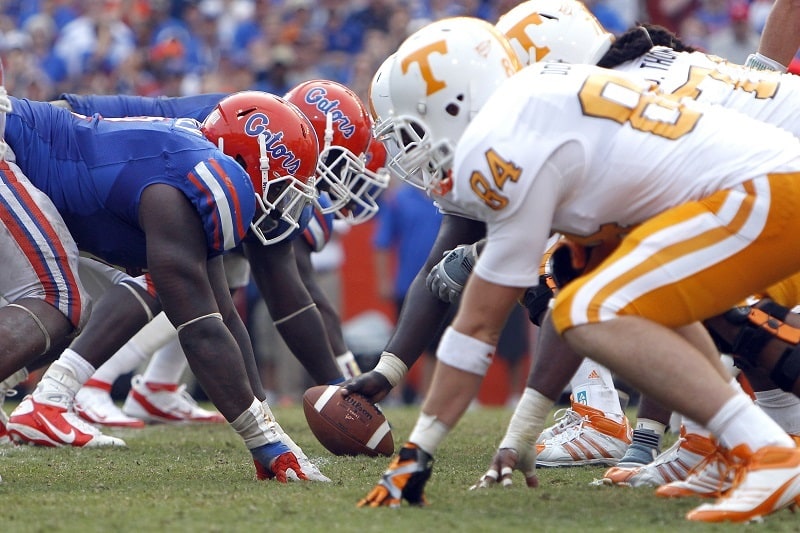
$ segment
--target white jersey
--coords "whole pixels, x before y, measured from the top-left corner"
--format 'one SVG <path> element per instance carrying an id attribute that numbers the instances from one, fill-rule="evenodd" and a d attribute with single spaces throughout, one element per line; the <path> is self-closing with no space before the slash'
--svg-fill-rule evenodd
<path id="1" fill-rule="evenodd" d="M 620 236 L 638 224 L 670 208 L 771 173 L 800 170 L 800 142 L 788 132 L 717 106 L 706 106 L 693 102 L 679 102 L 646 90 L 652 85 L 639 77 L 586 65 L 543 63 L 525 68 L 501 86 L 469 125 L 458 145 L 454 160 L 453 187 L 446 197 L 472 216 L 487 223 L 489 241 L 475 268 L 482 278 L 502 285 L 523 287 L 537 284 L 540 259 L 550 234 L 555 231 L 590 243 Z"/>
<path id="2" fill-rule="evenodd" d="M 752 70 L 726 61 L 719 57 L 698 52 L 678 52 L 670 48 L 658 46 L 641 56 L 617 66 L 613 70 L 631 73 L 658 84 L 660 92 L 735 109 L 752 117 L 785 128 L 800 138 L 800 119 L 796 113 L 800 103 L 800 77 L 771 71 Z"/>

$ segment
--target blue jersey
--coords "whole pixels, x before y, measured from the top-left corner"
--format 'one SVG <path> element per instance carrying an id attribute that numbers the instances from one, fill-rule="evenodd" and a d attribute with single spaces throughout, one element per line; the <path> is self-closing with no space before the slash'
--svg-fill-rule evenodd
<path id="1" fill-rule="evenodd" d="M 161 97 L 157 98 L 122 95 L 88 95 L 62 94 L 61 98 L 67 101 L 74 112 L 88 116 L 99 114 L 104 117 L 133 117 L 140 116 L 193 118 L 201 123 L 213 110 L 217 103 L 225 97 L 227 93 L 210 93 L 200 95 L 181 97 Z"/>
<path id="2" fill-rule="evenodd" d="M 200 122 L 204 121 L 220 100 L 228 95 L 224 93 L 212 93 L 181 97 L 161 97 L 157 98 L 122 95 L 78 95 L 66 93 L 60 97 L 67 101 L 75 112 L 85 115 L 98 114 L 106 118 L 117 117 L 171 117 L 192 118 Z M 291 240 L 306 232 L 309 222 L 324 216 L 320 214 L 311 216 L 316 209 L 306 208 L 298 221 L 299 227 L 286 238 Z M 286 232 L 286 223 L 281 220 L 274 229 L 265 234 L 268 239 Z M 327 238 L 311 244 L 318 252 L 330 238 L 329 226 Z"/>
<path id="3" fill-rule="evenodd" d="M 235 247 L 245 237 L 256 208 L 254 189 L 248 175 L 237 162 L 220 151 L 200 133 L 197 122 L 190 119 L 104 119 L 98 116 L 85 117 L 48 104 L 12 98 L 13 111 L 7 115 L 5 139 L 16 155 L 17 163 L 32 183 L 53 201 L 80 249 L 113 264 L 132 269 L 146 268 L 145 235 L 138 222 L 140 198 L 144 189 L 153 184 L 165 184 L 181 190 L 198 212 L 206 233 L 209 258 Z"/>

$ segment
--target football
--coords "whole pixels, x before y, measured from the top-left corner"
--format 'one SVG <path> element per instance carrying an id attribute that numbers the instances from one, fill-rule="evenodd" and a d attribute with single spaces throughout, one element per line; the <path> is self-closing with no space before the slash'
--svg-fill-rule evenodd
<path id="1" fill-rule="evenodd" d="M 394 451 L 394 441 L 388 421 L 378 408 L 364 397 L 358 394 L 352 393 L 347 396 L 340 394 L 341 387 L 334 385 L 322 385 L 309 388 L 303 395 L 303 406 L 306 419 L 313 434 L 325 448 L 335 455 L 344 455 L 391 456 Z"/>

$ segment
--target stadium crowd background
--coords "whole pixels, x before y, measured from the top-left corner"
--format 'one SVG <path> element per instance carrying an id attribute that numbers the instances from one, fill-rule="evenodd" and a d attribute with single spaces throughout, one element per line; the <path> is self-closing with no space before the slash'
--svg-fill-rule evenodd
<path id="1" fill-rule="evenodd" d="M 6 88 L 14 96 L 48 100 L 63 92 L 178 96 L 213 91 L 228 92 L 253 88 L 281 94 L 299 82 L 316 77 L 343 82 L 365 98 L 370 78 L 385 57 L 411 32 L 431 20 L 454 15 L 470 15 L 493 21 L 519 2 L 512 0 L 35 0 L 0 0 L 0 50 L 6 66 Z M 585 2 L 609 31 L 619 33 L 638 20 L 659 23 L 678 33 L 686 41 L 713 53 L 727 52 L 725 33 L 733 33 L 738 21 L 747 21 L 741 38 L 752 50 L 773 0 L 634 0 L 589 0 Z"/>
<path id="2" fill-rule="evenodd" d="M 5 87 L 11 95 L 38 100 L 56 99 L 62 92 L 154 96 L 174 96 L 256 89 L 281 95 L 302 81 L 319 78 L 335 80 L 350 87 L 365 100 L 373 73 L 409 34 L 430 21 L 448 16 L 469 15 L 493 22 L 517 4 L 517 0 L 7 0 L 0 0 L 0 56 L 5 66 Z M 774 0 L 583 0 L 609 31 L 619 34 L 637 21 L 658 23 L 677 33 L 685 42 L 740 63 L 757 48 L 759 36 Z M 374 226 L 373 222 L 352 229 L 343 239 L 342 316 L 346 321 L 377 310 L 391 321 L 396 313 L 393 303 L 379 294 L 374 261 L 373 238 Z M 503 403 L 517 391 L 509 391 L 508 369 L 501 359 L 488 374 L 480 399 L 485 403 Z M 388 328 L 367 320 L 365 328 L 389 333 Z M 800 73 L 800 56 L 790 67 Z"/>

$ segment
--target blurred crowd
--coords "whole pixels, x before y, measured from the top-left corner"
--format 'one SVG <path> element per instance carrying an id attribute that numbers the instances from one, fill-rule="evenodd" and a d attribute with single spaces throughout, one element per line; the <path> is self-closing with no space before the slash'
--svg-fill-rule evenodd
<path id="1" fill-rule="evenodd" d="M 253 88 L 281 94 L 303 80 L 325 77 L 346 84 L 364 98 L 373 72 L 407 35 L 429 21 L 448 16 L 463 15 L 476 16 L 493 22 L 517 3 L 513 0 L 212 0 L 3 0 L 0 4 L 0 52 L 5 65 L 7 90 L 16 96 L 47 100 L 63 92 L 178 96 L 206 92 L 226 92 Z M 585 2 L 608 30 L 618 33 L 639 20 L 659 23 L 678 33 L 686 42 L 740 63 L 754 49 L 773 0 L 589 0 Z"/>

